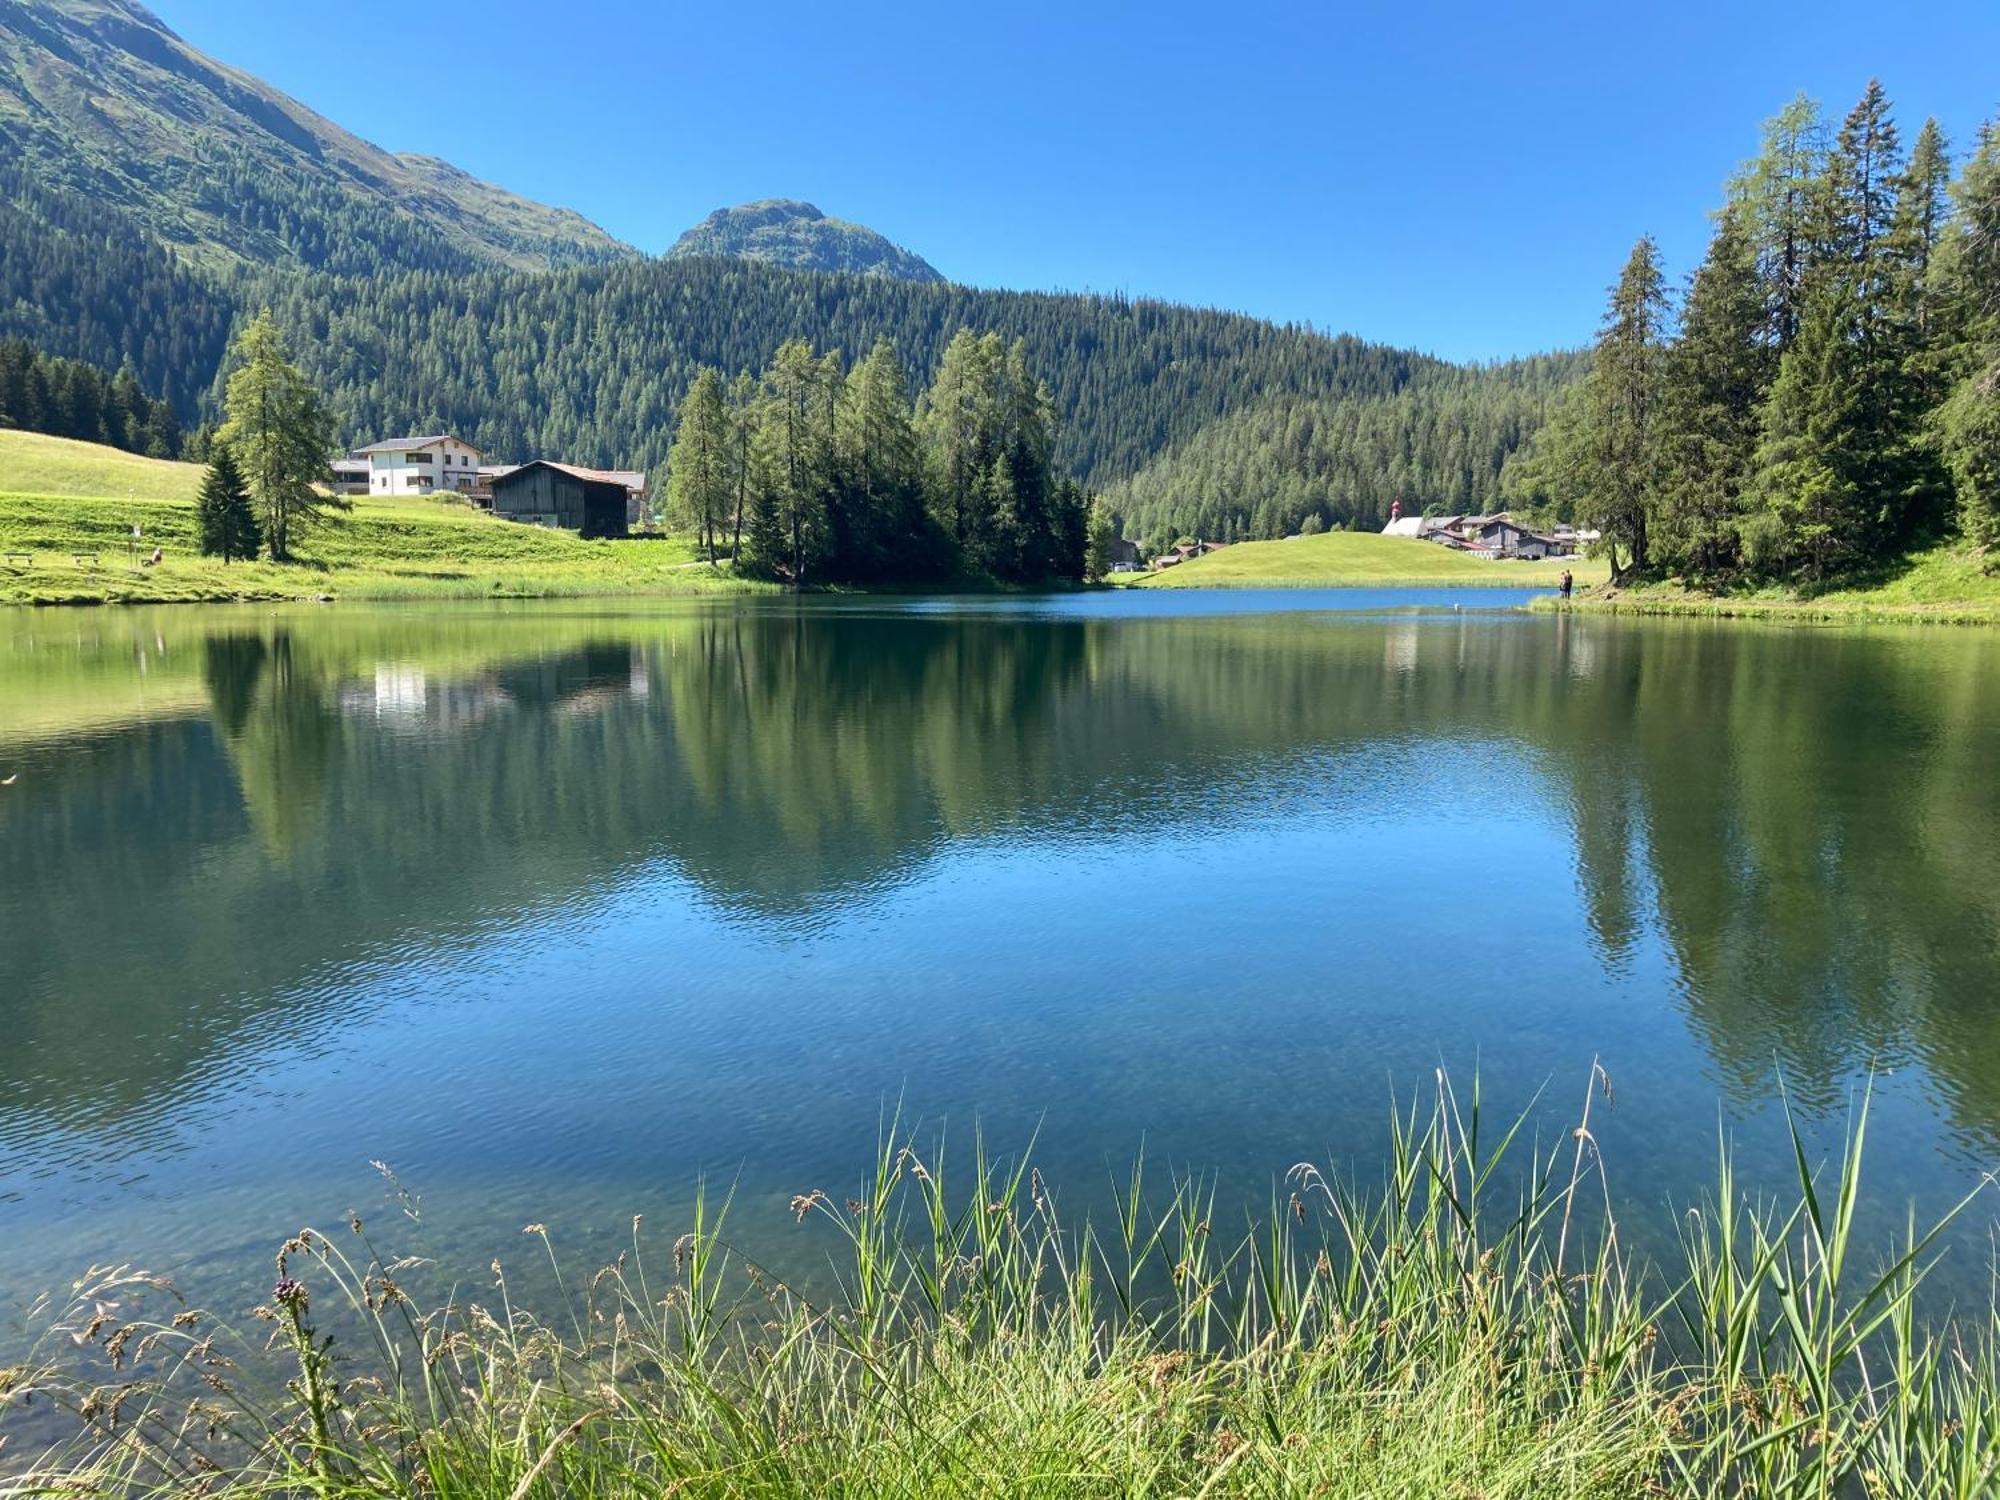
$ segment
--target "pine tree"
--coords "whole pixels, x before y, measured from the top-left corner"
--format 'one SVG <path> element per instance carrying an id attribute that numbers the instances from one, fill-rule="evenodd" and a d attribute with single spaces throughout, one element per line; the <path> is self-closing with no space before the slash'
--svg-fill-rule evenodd
<path id="1" fill-rule="evenodd" d="M 292 360 L 270 311 L 266 308 L 241 334 L 233 351 L 239 366 L 226 383 L 225 402 L 227 420 L 217 435 L 234 448 L 260 510 L 265 540 L 274 561 L 289 560 L 294 538 L 322 517 L 329 506 L 344 508 L 344 501 L 322 494 L 317 487 L 328 480 L 335 424 L 316 392 Z"/>
<path id="2" fill-rule="evenodd" d="M 253 559 L 262 540 L 248 487 L 227 443 L 216 443 L 199 488 L 196 503 L 198 548 L 204 556 L 220 556 L 226 564 L 233 559 Z"/>
<path id="3" fill-rule="evenodd" d="M 1759 438 L 1760 410 L 1775 363 L 1767 343 L 1768 305 L 1743 207 L 1733 203 L 1724 210 L 1703 263 L 1690 280 L 1679 333 L 1666 358 L 1660 417 L 1662 484 L 1657 542 L 1666 559 L 1694 577 L 1713 578 L 1734 570 L 1740 558 L 1740 536 Z"/>

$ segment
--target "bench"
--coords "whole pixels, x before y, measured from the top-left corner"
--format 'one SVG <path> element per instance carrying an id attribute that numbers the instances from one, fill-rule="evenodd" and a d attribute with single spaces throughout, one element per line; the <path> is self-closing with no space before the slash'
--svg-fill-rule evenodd
<path id="1" fill-rule="evenodd" d="M 9 552 L 0 553 L 0 560 L 4 560 L 9 565 L 33 566 L 33 554 L 28 552 Z"/>
<path id="2" fill-rule="evenodd" d="M 95 552 L 80 552 L 72 554 L 73 560 L 79 566 L 90 566 L 95 567 L 99 561 L 99 554 Z"/>

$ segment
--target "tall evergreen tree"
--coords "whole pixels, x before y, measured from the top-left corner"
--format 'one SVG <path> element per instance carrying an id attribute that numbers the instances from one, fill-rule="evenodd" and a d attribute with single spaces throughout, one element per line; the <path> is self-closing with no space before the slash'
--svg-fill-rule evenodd
<path id="1" fill-rule="evenodd" d="M 1741 554 L 1741 528 L 1758 445 L 1760 410 L 1775 363 L 1766 335 L 1770 313 L 1744 206 L 1734 202 L 1723 210 L 1704 262 L 1693 275 L 1682 311 L 1680 333 L 1666 357 L 1660 416 L 1661 492 L 1656 540 L 1666 561 L 1697 577 L 1714 578 L 1736 569 Z"/>
<path id="2" fill-rule="evenodd" d="M 707 368 L 700 373 L 680 409 L 678 428 L 670 456 L 667 501 L 669 523 L 696 531 L 704 557 L 713 565 L 718 556 L 718 533 L 728 515 L 735 488 L 732 453 L 733 439 L 720 376 Z"/>
<path id="3" fill-rule="evenodd" d="M 1614 576 L 1643 574 L 1650 565 L 1650 525 L 1660 486 L 1657 426 L 1664 382 L 1668 303 L 1657 245 L 1649 235 L 1637 241 L 1614 289 L 1594 350 L 1589 392 L 1582 519 L 1598 527 L 1613 550 Z M 1616 548 L 1625 548 L 1626 564 L 1617 565 Z"/>
<path id="4" fill-rule="evenodd" d="M 237 339 L 234 352 L 238 367 L 227 382 L 225 400 L 227 420 L 217 435 L 234 449 L 262 514 L 261 525 L 273 561 L 288 561 L 295 538 L 322 517 L 329 506 L 344 507 L 344 502 L 319 491 L 329 478 L 334 426 L 332 417 L 305 376 L 292 361 L 276 322 L 268 309 L 259 314 Z"/>
<path id="5" fill-rule="evenodd" d="M 933 570 L 935 553 L 924 508 L 923 477 L 905 373 L 893 344 L 883 337 L 847 377 L 843 463 L 851 498 L 855 532 L 846 566 L 855 578 L 880 578 L 901 570 L 907 576 L 921 576 Z"/>
<path id="6" fill-rule="evenodd" d="M 1843 294 L 1845 280 L 1821 281 L 1805 305 L 1798 335 L 1785 354 L 1763 417 L 1753 493 L 1778 524 L 1776 543 L 1756 559 L 1761 568 L 1799 568 L 1811 581 L 1823 580 L 1867 555 L 1872 507 L 1861 476 L 1868 459 L 1853 445 L 1870 426 L 1863 392 L 1862 343 L 1856 307 Z"/>
<path id="7" fill-rule="evenodd" d="M 1968 537 L 1985 548 L 2000 547 L 2000 122 L 1989 122 L 1953 189 L 1954 215 L 1938 255 L 1948 312 L 1946 370 L 1957 379 L 1940 414 L 1942 456 L 1953 483 L 1960 525 Z"/>
<path id="8" fill-rule="evenodd" d="M 217 443 L 197 493 L 196 512 L 198 547 L 203 555 L 221 557 L 226 564 L 233 559 L 253 559 L 262 540 L 247 484 L 228 444 Z"/>
<path id="9" fill-rule="evenodd" d="M 1823 220 L 1818 201 L 1828 145 L 1826 125 L 1818 104 L 1801 93 L 1765 124 L 1760 152 L 1736 177 L 1730 187 L 1730 200 L 1742 204 L 1747 231 L 1754 242 L 1767 297 L 1769 339 L 1780 350 L 1788 347 L 1798 330 L 1807 270 L 1819 255 Z"/>
<path id="10" fill-rule="evenodd" d="M 828 428 L 822 405 L 826 371 L 805 340 L 792 339 L 779 347 L 767 379 L 769 398 L 765 405 L 765 434 L 779 527 L 784 534 L 784 571 L 793 587 L 802 587 L 825 542 L 831 457 L 826 439 Z"/>

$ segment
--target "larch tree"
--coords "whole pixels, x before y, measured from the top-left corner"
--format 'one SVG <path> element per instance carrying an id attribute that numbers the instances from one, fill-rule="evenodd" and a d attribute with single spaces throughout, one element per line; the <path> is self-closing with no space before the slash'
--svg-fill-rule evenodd
<path id="1" fill-rule="evenodd" d="M 289 561 L 294 540 L 323 516 L 328 507 L 345 508 L 345 502 L 320 490 L 330 479 L 329 461 L 334 449 L 334 421 L 311 384 L 292 360 L 274 318 L 266 308 L 241 333 L 232 351 L 238 366 L 226 384 L 224 404 L 227 419 L 216 435 L 233 449 L 258 508 L 266 544 L 274 561 Z"/>
<path id="2" fill-rule="evenodd" d="M 1741 204 L 1766 290 L 1769 340 L 1782 351 L 1797 334 L 1806 272 L 1818 255 L 1821 217 L 1817 203 L 1828 145 L 1826 125 L 1818 104 L 1801 93 L 1764 125 L 1761 150 L 1730 183 L 1730 199 Z"/>
<path id="3" fill-rule="evenodd" d="M 718 532 L 727 519 L 734 495 L 733 434 L 719 374 L 710 368 L 702 370 L 680 408 L 678 429 L 670 452 L 667 506 L 670 524 L 694 530 L 707 561 L 714 567 L 718 554 Z"/>

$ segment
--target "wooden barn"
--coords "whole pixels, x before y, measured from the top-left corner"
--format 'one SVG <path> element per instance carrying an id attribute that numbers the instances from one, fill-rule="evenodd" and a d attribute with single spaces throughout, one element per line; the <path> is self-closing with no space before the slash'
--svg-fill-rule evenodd
<path id="1" fill-rule="evenodd" d="M 573 530 L 584 538 L 621 537 L 629 534 L 628 507 L 631 491 L 623 473 L 596 470 L 539 459 L 493 477 L 491 484 L 493 514 L 515 521 Z"/>

